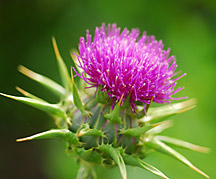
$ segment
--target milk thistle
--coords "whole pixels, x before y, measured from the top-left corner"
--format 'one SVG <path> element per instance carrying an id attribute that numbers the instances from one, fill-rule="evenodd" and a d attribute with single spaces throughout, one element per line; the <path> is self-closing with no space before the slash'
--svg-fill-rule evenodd
<path id="1" fill-rule="evenodd" d="M 150 107 L 152 103 L 170 103 L 174 100 L 186 99 L 186 97 L 175 98 L 171 96 L 183 89 L 183 87 L 175 89 L 178 80 L 186 74 L 179 75 L 175 71 L 177 67 L 175 57 L 170 55 L 170 49 L 164 51 L 162 41 L 157 41 L 154 36 L 149 36 L 144 32 L 140 38 L 139 30 L 135 29 L 128 31 L 126 27 L 123 31 L 114 24 L 103 25 L 96 28 L 93 40 L 87 29 L 86 39 L 81 36 L 78 50 L 80 52 L 71 52 L 73 63 L 70 75 L 59 53 L 55 39 L 53 38 L 53 45 L 57 60 L 60 74 L 63 86 L 58 84 L 50 79 L 21 66 L 17 69 L 23 74 L 46 87 L 60 98 L 59 104 L 51 104 L 17 87 L 17 90 L 22 93 L 25 97 L 17 97 L 1 93 L 2 96 L 8 97 L 27 104 L 46 112 L 53 117 L 56 125 L 56 129 L 49 130 L 35 135 L 17 140 L 18 142 L 36 139 L 41 139 L 54 138 L 62 140 L 67 144 L 67 151 L 76 154 L 76 159 L 80 166 L 77 179 L 96 178 L 95 168 L 99 165 L 106 167 L 111 167 L 118 166 L 123 179 L 127 179 L 127 174 L 125 165 L 136 166 L 147 170 L 163 178 L 169 178 L 156 168 L 144 161 L 146 156 L 155 151 L 163 153 L 176 159 L 209 179 L 209 176 L 197 168 L 187 159 L 181 154 L 169 146 L 181 147 L 200 152 L 208 152 L 208 148 L 202 147 L 174 138 L 158 135 L 164 130 L 172 126 L 172 122 L 166 119 L 173 115 L 187 111 L 195 106 L 195 100 L 193 99 L 178 103 L 162 105 L 161 107 Z"/>

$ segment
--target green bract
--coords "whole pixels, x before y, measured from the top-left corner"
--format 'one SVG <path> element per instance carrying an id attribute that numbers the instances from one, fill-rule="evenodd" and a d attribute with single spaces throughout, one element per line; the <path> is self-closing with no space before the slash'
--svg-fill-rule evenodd
<path id="1" fill-rule="evenodd" d="M 157 135 L 162 131 L 172 126 L 172 122 L 166 119 L 171 116 L 189 110 L 195 106 L 195 100 L 188 100 L 184 102 L 162 106 L 155 108 L 146 106 L 146 115 L 142 105 L 137 104 L 137 111 L 132 111 L 129 101 L 130 97 L 126 98 L 122 105 L 122 98 L 113 104 L 112 98 L 101 91 L 101 87 L 98 87 L 97 92 L 84 88 L 86 87 L 82 80 L 74 79 L 72 72 L 70 76 L 58 50 L 55 39 L 53 37 L 53 44 L 58 63 L 59 70 L 63 85 L 60 85 L 48 78 L 32 71 L 22 66 L 18 68 L 20 72 L 44 86 L 60 98 L 59 104 L 51 104 L 17 87 L 17 90 L 21 92 L 25 97 L 17 97 L 1 93 L 0 94 L 4 96 L 24 103 L 46 112 L 53 117 L 56 124 L 56 129 L 54 129 L 21 139 L 17 139 L 18 142 L 37 139 L 44 139 L 51 138 L 63 140 L 68 144 L 68 150 L 76 154 L 80 164 L 80 168 L 77 179 L 96 178 L 96 174 L 94 170 L 96 165 L 101 165 L 105 167 L 111 167 L 118 166 L 123 179 L 127 179 L 127 174 L 125 165 L 129 165 L 142 168 L 164 178 L 169 178 L 160 171 L 151 165 L 143 161 L 152 149 L 170 156 L 178 160 L 204 176 L 210 178 L 206 174 L 195 167 L 191 162 L 178 152 L 171 148 L 171 146 L 181 147 L 200 152 L 208 152 L 208 148 L 197 146 L 181 140 L 169 137 Z M 73 66 L 77 71 L 80 69 L 76 66 Z M 72 55 L 76 63 L 76 57 Z"/>

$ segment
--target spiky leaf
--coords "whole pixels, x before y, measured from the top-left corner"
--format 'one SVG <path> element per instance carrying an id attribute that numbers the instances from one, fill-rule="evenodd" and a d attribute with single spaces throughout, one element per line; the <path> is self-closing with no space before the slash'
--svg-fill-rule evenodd
<path id="1" fill-rule="evenodd" d="M 80 157 L 84 160 L 90 162 L 92 162 L 96 164 L 101 164 L 103 159 L 102 160 L 102 156 L 96 151 L 92 148 L 88 150 L 87 150 L 83 148 L 76 148 L 74 149 L 75 151 L 79 156 Z"/>
<path id="2" fill-rule="evenodd" d="M 64 86 L 67 90 L 71 91 L 72 89 L 72 85 L 69 73 L 65 64 L 59 52 L 58 47 L 56 41 L 54 37 L 52 37 L 52 40 L 53 46 L 57 60 L 60 74 L 61 79 Z"/>
<path id="3" fill-rule="evenodd" d="M 156 140 L 157 139 L 168 144 L 174 145 L 175 146 L 180 147 L 191 150 L 199 152 L 207 153 L 211 150 L 208 148 L 192 144 L 188 142 L 178 139 L 170 137 L 164 136 L 156 136 Z"/>
<path id="4" fill-rule="evenodd" d="M 119 101 L 115 106 L 111 113 L 105 114 L 105 116 L 104 114 L 105 118 L 109 119 L 112 123 L 117 123 L 121 124 L 122 122 L 120 116 L 119 118 L 119 113 L 120 107 L 123 97 L 123 95 L 122 95 L 120 100 Z"/>
<path id="5" fill-rule="evenodd" d="M 187 159 L 182 155 L 173 149 L 162 142 L 158 140 L 154 137 L 146 137 L 145 141 L 145 145 L 149 146 L 150 148 L 154 148 L 156 150 L 160 152 L 168 155 L 176 159 L 184 164 L 188 166 L 194 170 L 207 178 L 209 178 L 209 176 L 197 168 Z"/>
<path id="6" fill-rule="evenodd" d="M 103 92 L 101 91 L 102 87 L 100 86 L 99 85 L 97 89 L 96 98 L 97 102 L 104 104 L 107 104 L 107 102 L 109 98 L 108 94 L 105 92 Z"/>
<path id="7" fill-rule="evenodd" d="M 76 107 L 80 110 L 84 117 L 85 116 L 90 116 L 91 114 L 91 112 L 85 110 L 80 97 L 78 91 L 77 87 L 74 81 L 72 70 L 71 68 L 71 75 L 72 87 L 73 101 Z"/>
<path id="8" fill-rule="evenodd" d="M 39 101 L 45 102 L 46 104 L 46 101 L 36 96 L 35 96 L 28 92 L 18 87 L 16 87 L 17 91 L 18 91 L 25 96 L 29 98 L 35 99 Z"/>
<path id="9" fill-rule="evenodd" d="M 191 99 L 180 103 L 171 104 L 167 105 L 161 107 L 149 108 L 147 115 L 140 119 L 140 122 L 148 123 L 149 122 L 154 123 L 163 121 L 168 117 L 184 112 L 195 107 L 196 101 L 195 99 Z"/>
<path id="10" fill-rule="evenodd" d="M 73 54 L 78 54 L 78 51 L 76 49 L 72 49 L 70 52 L 70 55 L 72 59 L 72 68 L 74 69 L 75 73 L 78 73 L 79 75 L 80 71 L 80 70 L 84 71 L 76 64 L 78 64 L 78 60 L 76 56 L 76 55 Z M 81 87 L 81 78 L 75 78 L 75 83 L 77 84 L 78 88 Z"/>
<path id="11" fill-rule="evenodd" d="M 154 125 L 156 126 L 146 132 L 147 135 L 155 135 L 160 133 L 166 129 L 171 127 L 173 124 L 173 122 L 169 120 L 165 121 L 156 125 Z"/>
<path id="12" fill-rule="evenodd" d="M 69 143 L 70 144 L 77 144 L 79 141 L 76 135 L 70 131 L 66 129 L 55 129 L 47 131 L 37 134 L 36 134 L 32 136 L 20 139 L 17 139 L 17 142 L 28 141 L 28 140 L 43 139 L 50 139 L 54 138 L 63 140 L 64 141 Z"/>
<path id="13" fill-rule="evenodd" d="M 56 104 L 52 104 L 35 99 L 24 97 L 18 97 L 14 96 L 1 93 L 0 94 L 0 95 L 16 100 L 20 102 L 24 103 L 41 110 L 48 113 L 48 114 L 55 115 L 61 117 L 66 120 L 66 115 L 64 111 Z"/>
<path id="14" fill-rule="evenodd" d="M 124 129 L 120 131 L 120 134 L 123 134 L 127 136 L 135 137 L 139 137 L 140 136 L 152 128 L 154 126 L 142 126 L 144 127 L 139 127 L 128 129 Z"/>
<path id="15" fill-rule="evenodd" d="M 153 173 L 163 178 L 168 179 L 168 177 L 166 176 L 159 170 L 153 166 L 145 162 L 137 157 L 133 156 L 125 155 L 123 155 L 123 158 L 126 164 L 129 165 L 139 167 L 149 171 L 152 173 Z"/>
<path id="16" fill-rule="evenodd" d="M 17 67 L 19 68 L 18 69 L 21 73 L 35 81 L 44 86 L 55 94 L 61 97 L 65 95 L 65 89 L 63 87 L 52 80 L 40 74 L 36 73 L 21 65 Z"/>
<path id="17" fill-rule="evenodd" d="M 104 145 L 99 146 L 99 149 L 105 153 L 109 154 L 110 156 L 115 162 L 118 166 L 119 168 L 123 179 L 126 179 L 127 177 L 127 173 L 124 161 L 118 149 L 114 148 L 110 145 L 106 144 L 102 144 Z"/>
<path id="18" fill-rule="evenodd" d="M 83 124 L 81 129 L 79 131 L 77 135 L 80 137 L 83 136 L 92 136 L 105 137 L 105 136 L 101 130 L 95 129 L 90 129 L 89 125 L 87 124 Z"/>

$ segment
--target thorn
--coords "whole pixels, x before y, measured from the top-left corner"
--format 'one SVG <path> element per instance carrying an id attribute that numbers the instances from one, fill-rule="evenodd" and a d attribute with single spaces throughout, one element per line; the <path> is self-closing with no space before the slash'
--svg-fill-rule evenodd
<path id="1" fill-rule="evenodd" d="M 84 133 L 78 132 L 77 135 L 77 137 L 81 137 L 83 134 Z"/>
<path id="2" fill-rule="evenodd" d="M 79 54 L 77 53 L 79 52 L 75 49 L 73 49 L 70 51 L 70 55 L 75 65 L 78 60 L 77 59 L 77 58 L 73 53 Z"/>
<path id="3" fill-rule="evenodd" d="M 154 127 L 158 126 L 166 122 L 167 121 L 161 121 L 163 122 L 156 123 L 152 125 Z"/>
<path id="4" fill-rule="evenodd" d="M 71 76 L 72 84 L 76 83 L 74 82 L 73 71 L 72 67 L 71 66 Z"/>
<path id="5" fill-rule="evenodd" d="M 32 138 L 30 137 L 25 137 L 27 138 L 16 139 L 16 142 L 22 142 L 30 140 L 32 140 Z"/>
<path id="6" fill-rule="evenodd" d="M 185 108 L 179 111 L 178 113 L 182 113 L 196 107 L 196 105 L 192 105 L 192 106 Z"/>
<path id="7" fill-rule="evenodd" d="M 25 96 L 29 95 L 27 94 L 29 93 L 17 86 L 15 87 L 17 91 L 18 91 Z"/>
<path id="8" fill-rule="evenodd" d="M 123 93 L 118 103 L 118 106 L 121 106 L 122 100 L 124 96 L 124 95 Z"/>
<path id="9" fill-rule="evenodd" d="M 23 74 L 27 76 L 28 77 L 32 78 L 33 79 L 37 77 L 37 74 L 25 67 L 21 65 L 18 66 L 18 71 Z"/>
<path id="10" fill-rule="evenodd" d="M 57 59 L 61 58 L 60 52 L 59 52 L 58 48 L 55 37 L 52 37 L 52 41 L 55 54 L 57 58 Z"/>
<path id="11" fill-rule="evenodd" d="M 38 98 L 40 97 L 35 96 L 28 92 L 24 90 L 17 86 L 16 85 L 16 90 L 26 97 L 38 100 L 42 102 L 46 103 L 46 101 L 42 99 Z"/>
<path id="12" fill-rule="evenodd" d="M 146 112 L 147 114 L 149 107 L 150 109 L 151 104 L 153 101 L 154 97 L 152 96 L 149 104 L 146 105 Z"/>
<path id="13" fill-rule="evenodd" d="M 69 117 L 68 119 L 67 117 L 66 121 L 68 124 L 68 125 L 72 126 L 72 124 Z"/>
<path id="14" fill-rule="evenodd" d="M 196 151 L 204 153 L 209 153 L 211 149 L 206 147 L 198 146 L 196 147 L 192 148 Z"/>
<path id="15" fill-rule="evenodd" d="M 203 172 L 194 166 L 192 165 L 189 166 L 195 171 L 199 173 L 205 177 L 208 178 L 210 178 L 207 174 Z"/>
<path id="16" fill-rule="evenodd" d="M 5 96 L 3 97 L 7 97 L 15 100 L 17 99 L 13 96 L 2 93 L 0 93 L 0 95 Z"/>

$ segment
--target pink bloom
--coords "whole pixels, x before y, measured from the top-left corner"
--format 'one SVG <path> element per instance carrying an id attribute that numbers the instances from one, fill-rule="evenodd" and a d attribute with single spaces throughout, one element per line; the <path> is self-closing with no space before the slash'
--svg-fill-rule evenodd
<path id="1" fill-rule="evenodd" d="M 79 63 L 79 67 L 82 68 L 87 75 L 87 78 L 82 73 L 78 75 L 93 87 L 102 86 L 102 91 L 107 93 L 112 98 L 119 100 L 123 94 L 123 100 L 130 94 L 130 102 L 133 107 L 135 101 L 149 104 L 152 98 L 155 103 L 161 103 L 170 102 L 170 100 L 181 99 L 186 97 L 178 98 L 171 98 L 172 95 L 183 89 L 183 88 L 174 89 L 177 83 L 176 81 L 185 75 L 185 73 L 173 80 L 177 66 L 174 56 L 170 56 L 170 49 L 166 50 L 162 50 L 164 46 L 161 40 L 157 41 L 154 36 L 147 36 L 145 31 L 141 37 L 139 37 L 139 29 L 132 29 L 130 33 L 126 27 L 121 33 L 116 24 L 110 24 L 106 27 L 104 23 L 100 28 L 96 27 L 95 34 L 93 41 L 92 42 L 92 37 L 87 29 L 86 42 L 83 36 L 80 38 L 79 49 L 80 56 L 78 56 Z"/>

